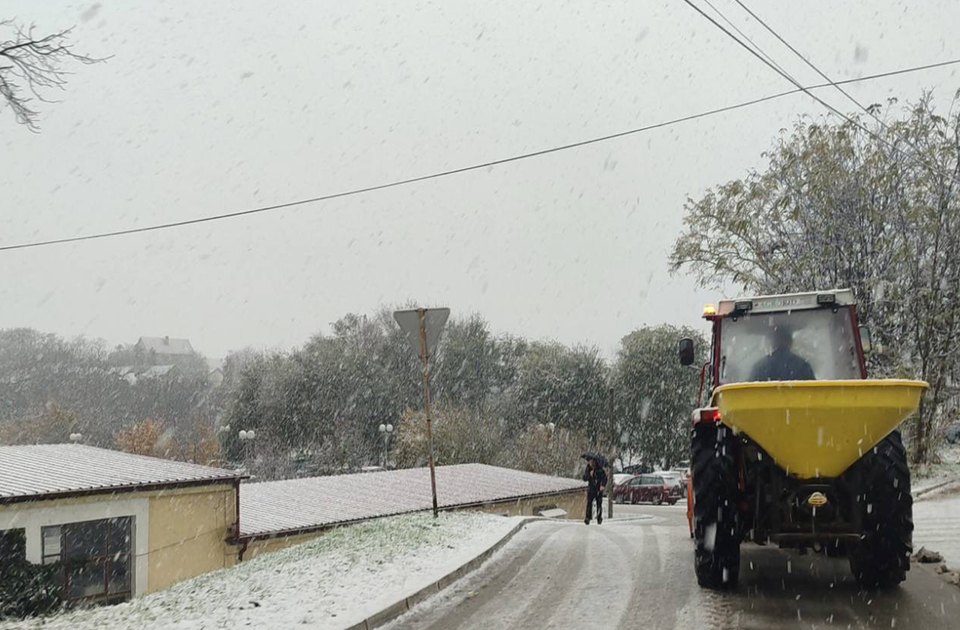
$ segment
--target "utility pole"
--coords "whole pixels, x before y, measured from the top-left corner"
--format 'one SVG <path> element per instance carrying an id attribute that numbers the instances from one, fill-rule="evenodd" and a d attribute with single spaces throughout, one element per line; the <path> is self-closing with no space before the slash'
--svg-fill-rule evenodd
<path id="1" fill-rule="evenodd" d="M 432 431 L 432 419 L 429 386 L 429 361 L 436 349 L 441 330 L 449 317 L 450 312 L 448 308 L 417 309 L 394 311 L 394 317 L 413 349 L 421 359 L 421 373 L 424 391 L 423 399 L 427 433 L 428 453 L 434 518 L 438 517 L 438 504 Z"/>
<path id="2" fill-rule="evenodd" d="M 430 471 L 432 494 L 432 499 L 434 518 L 438 517 L 438 506 L 434 460 L 434 452 L 432 436 L 432 423 L 430 401 L 427 344 L 425 315 L 427 309 L 419 309 L 419 326 L 421 346 L 422 377 L 424 389 L 424 404 L 428 444 L 428 459 Z"/>

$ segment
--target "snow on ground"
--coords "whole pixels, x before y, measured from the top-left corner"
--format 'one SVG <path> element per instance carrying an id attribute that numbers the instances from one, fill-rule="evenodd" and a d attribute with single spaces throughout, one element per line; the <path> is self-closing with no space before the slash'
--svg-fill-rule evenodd
<path id="1" fill-rule="evenodd" d="M 522 520 L 479 513 L 442 513 L 436 522 L 430 513 L 381 519 L 331 531 L 310 542 L 260 557 L 232 568 L 210 573 L 124 604 L 78 611 L 42 620 L 0 623 L 0 630 L 22 630 L 34 628 L 82 630 L 134 628 L 138 630 L 157 629 L 198 630 L 202 628 L 235 628 L 282 629 L 300 627 L 329 630 L 349 627 L 433 583 L 492 546 Z"/>
<path id="2" fill-rule="evenodd" d="M 960 444 L 955 445 L 946 445 L 939 453 L 940 459 L 939 463 L 917 468 L 912 471 L 913 475 L 912 487 L 915 494 L 925 489 L 933 487 L 947 481 L 960 480 Z"/>

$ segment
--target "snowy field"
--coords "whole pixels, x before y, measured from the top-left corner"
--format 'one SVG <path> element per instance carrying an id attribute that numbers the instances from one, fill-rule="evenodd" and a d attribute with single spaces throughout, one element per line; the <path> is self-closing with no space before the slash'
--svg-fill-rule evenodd
<path id="1" fill-rule="evenodd" d="M 42 620 L 0 623 L 0 630 L 43 628 L 53 630 L 150 629 L 253 628 L 264 629 L 305 627 L 328 630 L 349 627 L 439 579 L 489 548 L 523 519 L 475 513 L 443 513 L 436 523 L 431 514 L 418 514 L 382 519 L 334 530 L 310 542 L 258 558 L 235 567 L 204 575 L 125 604 L 73 612 Z"/>

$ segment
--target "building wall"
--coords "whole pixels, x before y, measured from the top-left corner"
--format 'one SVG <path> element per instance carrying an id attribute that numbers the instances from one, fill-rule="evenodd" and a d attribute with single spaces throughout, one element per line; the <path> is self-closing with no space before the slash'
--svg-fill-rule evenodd
<path id="1" fill-rule="evenodd" d="M 532 516 L 544 509 L 560 508 L 567 512 L 566 518 L 578 520 L 583 518 L 586 499 L 586 490 L 576 492 L 553 495 L 543 497 L 491 503 L 463 509 L 470 511 L 478 511 L 506 516 Z M 260 555 L 277 551 L 315 539 L 331 528 L 292 536 L 284 536 L 268 539 L 251 541 L 243 552 L 243 562 L 249 561 Z"/>
<path id="2" fill-rule="evenodd" d="M 149 525 L 150 551 L 147 561 L 149 577 L 149 593 L 172 584 L 213 570 L 232 566 L 237 561 L 234 547 L 226 542 L 236 519 L 235 491 L 232 485 L 221 485 L 187 488 L 155 493 L 150 498 L 150 521 Z"/>
<path id="3" fill-rule="evenodd" d="M 132 547 L 135 553 L 133 594 L 138 596 L 161 589 L 178 581 L 217 569 L 232 566 L 236 560 L 234 548 L 226 542 L 236 518 L 234 488 L 232 484 L 215 484 L 206 486 L 144 492 L 132 492 L 6 504 L 0 504 L 0 529 L 26 529 L 27 560 L 37 563 L 41 561 L 41 528 L 45 526 L 125 516 L 134 516 Z"/>

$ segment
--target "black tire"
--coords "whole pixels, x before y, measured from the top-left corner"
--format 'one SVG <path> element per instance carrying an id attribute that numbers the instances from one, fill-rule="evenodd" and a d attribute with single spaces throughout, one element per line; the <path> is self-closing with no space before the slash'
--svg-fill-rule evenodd
<path id="1" fill-rule="evenodd" d="M 913 529 L 910 475 L 906 454 L 899 431 L 895 431 L 883 440 L 857 463 L 861 480 L 860 507 L 864 526 L 860 543 L 849 550 L 851 569 L 861 587 L 870 589 L 894 587 L 906 579 L 906 572 L 909 571 Z"/>
<path id="2" fill-rule="evenodd" d="M 662 495 L 658 495 L 658 497 L 653 502 L 656 506 L 662 505 L 663 501 L 663 499 Z"/>
<path id="3" fill-rule="evenodd" d="M 736 456 L 738 444 L 730 429 L 722 424 L 700 423 L 693 428 L 691 453 L 693 490 L 694 536 L 696 542 L 695 559 L 695 569 L 699 586 L 716 589 L 734 587 L 738 581 L 740 564 L 740 516 L 738 510 L 738 469 Z"/>

